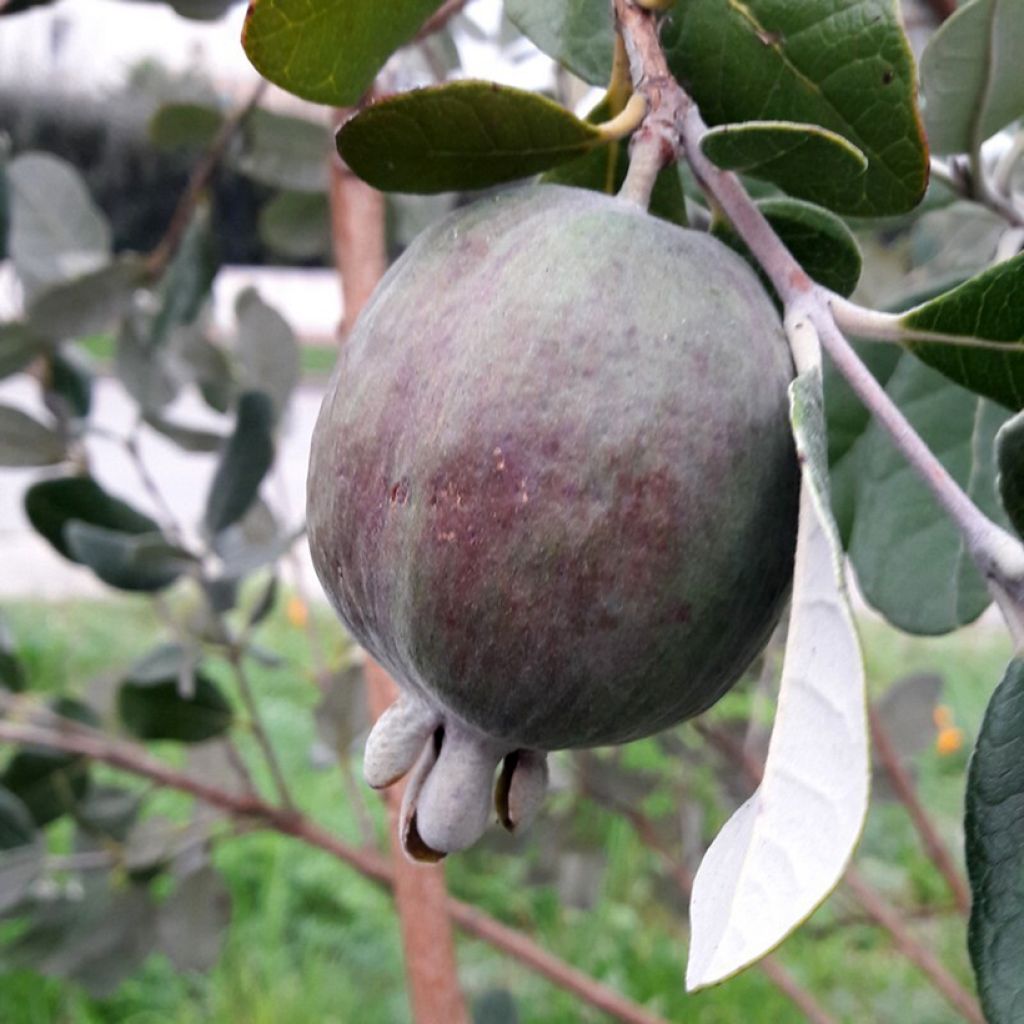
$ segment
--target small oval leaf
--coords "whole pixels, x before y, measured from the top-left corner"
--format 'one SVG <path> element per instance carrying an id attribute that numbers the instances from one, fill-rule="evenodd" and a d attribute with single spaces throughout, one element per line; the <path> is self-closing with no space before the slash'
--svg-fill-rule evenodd
<path id="1" fill-rule="evenodd" d="M 221 735 L 231 727 L 233 716 L 231 706 L 216 684 L 199 670 L 194 675 L 194 691 L 189 697 L 182 696 L 177 676 L 155 680 L 139 681 L 129 678 L 121 686 L 117 699 L 118 714 L 126 729 L 141 740 L 165 740 L 189 743 L 201 742 Z"/>
<path id="2" fill-rule="evenodd" d="M 65 443 L 59 432 L 17 408 L 0 404 L 0 467 L 21 467 L 50 465 L 61 462 L 66 456 Z"/>
<path id="3" fill-rule="evenodd" d="M 411 91 L 375 103 L 348 121 L 337 134 L 339 152 L 351 169 L 368 183 L 384 191 L 427 193 L 479 189 L 533 175 L 578 157 L 602 142 L 598 130 L 557 104 L 537 94 L 488 82 L 462 81 Z"/>

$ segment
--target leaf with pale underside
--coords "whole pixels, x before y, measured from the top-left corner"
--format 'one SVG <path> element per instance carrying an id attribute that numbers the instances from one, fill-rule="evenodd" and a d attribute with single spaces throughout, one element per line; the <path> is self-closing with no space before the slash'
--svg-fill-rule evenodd
<path id="1" fill-rule="evenodd" d="M 67 456 L 65 440 L 58 431 L 17 408 L 0 403 L 0 467 L 20 467 L 50 465 L 61 461 Z"/>
<path id="2" fill-rule="evenodd" d="M 962 5 L 931 37 L 921 57 L 922 90 L 925 98 L 924 118 L 930 147 L 934 153 L 967 153 L 1024 114 L 1024 77 L 1021 73 L 1020 56 L 1024 48 L 1024 11 L 1019 0 L 975 0 Z"/>
<path id="3" fill-rule="evenodd" d="M 539 48 L 585 81 L 595 85 L 605 84 L 609 79 L 613 50 L 613 35 L 611 5 L 603 0 L 506 0 L 505 11 L 512 23 Z"/>
<path id="4" fill-rule="evenodd" d="M 241 40 L 249 60 L 267 79 L 302 98 L 324 104 L 348 107 L 357 103 L 389 56 L 400 46 L 410 41 L 430 14 L 439 6 L 440 0 L 317 0 L 252 0 Z"/>
<path id="5" fill-rule="evenodd" d="M 986 270 L 946 293 L 906 312 L 899 319 L 899 336 L 917 357 L 960 385 L 1016 411 L 1024 408 L 1024 301 L 1024 257 L 1023 253 Z"/>
<path id="6" fill-rule="evenodd" d="M 776 121 L 759 121 L 740 124 L 729 124 L 710 129 L 701 140 L 702 151 L 717 166 L 772 183 L 792 196 L 842 211 L 852 182 L 862 177 L 869 163 L 861 150 L 838 133 L 810 124 Z"/>
<path id="7" fill-rule="evenodd" d="M 755 793 L 734 813 L 710 847 L 695 877 L 690 909 L 691 943 L 685 983 L 690 991 L 722 981 L 764 956 L 805 920 L 835 887 L 845 870 L 863 828 L 868 804 L 869 764 L 863 665 L 844 580 L 841 546 L 829 506 L 825 431 L 820 364 L 803 373 L 790 387 L 792 424 L 802 467 L 800 514 L 791 616 L 776 719 L 761 783 Z"/>
<path id="8" fill-rule="evenodd" d="M 337 137 L 340 155 L 357 175 L 380 190 L 423 194 L 484 188 L 537 174 L 585 154 L 603 141 L 597 129 L 557 104 L 535 93 L 482 81 L 460 81 L 399 94 L 371 105 L 342 126 Z"/>

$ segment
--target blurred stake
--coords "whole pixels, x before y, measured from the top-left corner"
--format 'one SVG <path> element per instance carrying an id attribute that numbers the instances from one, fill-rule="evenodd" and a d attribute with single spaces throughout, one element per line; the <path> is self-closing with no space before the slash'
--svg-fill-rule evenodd
<path id="1" fill-rule="evenodd" d="M 410 1002 L 416 1024 L 469 1024 L 469 1013 L 459 984 L 452 926 L 446 905 L 447 895 L 442 867 L 415 865 L 404 856 L 396 828 L 402 785 L 391 786 L 386 795 L 389 811 L 395 900 L 401 927 Z M 330 200 L 334 256 L 340 276 L 345 311 L 339 334 L 343 343 L 363 307 L 387 268 L 384 197 L 354 176 L 335 155 L 330 162 Z M 371 714 L 376 719 L 398 696 L 396 685 L 378 665 L 368 661 L 366 675 Z"/>

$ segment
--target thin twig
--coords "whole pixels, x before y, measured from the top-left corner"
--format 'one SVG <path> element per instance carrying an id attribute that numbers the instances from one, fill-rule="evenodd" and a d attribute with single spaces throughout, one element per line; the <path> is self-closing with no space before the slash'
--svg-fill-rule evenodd
<path id="1" fill-rule="evenodd" d="M 419 42 L 445 27 L 451 19 L 461 12 L 469 0 L 446 0 L 423 24 L 414 38 L 413 42 Z"/>
<path id="2" fill-rule="evenodd" d="M 221 161 L 230 143 L 265 93 L 268 83 L 264 80 L 260 80 L 255 86 L 246 101 L 224 120 L 212 141 L 193 169 L 184 191 L 180 198 L 163 237 L 146 259 L 146 268 L 149 276 L 154 279 L 160 277 L 176 252 L 198 205 L 213 175 Z"/>
<path id="3" fill-rule="evenodd" d="M 970 893 L 966 882 L 920 800 L 913 780 L 903 763 L 876 706 L 868 702 L 868 715 L 874 750 L 892 785 L 894 791 L 904 806 L 919 836 L 926 853 L 946 882 L 953 896 L 956 907 L 964 916 L 969 913 L 971 900 Z"/>
<path id="4" fill-rule="evenodd" d="M 233 648 L 230 653 L 230 658 L 239 691 L 249 717 L 253 734 L 269 770 L 279 799 L 284 808 L 294 811 L 296 806 L 283 772 L 277 754 L 261 716 L 260 710 L 242 661 L 242 652 Z"/>
<path id="5" fill-rule="evenodd" d="M 391 886 L 394 874 L 391 865 L 376 852 L 350 846 L 302 814 L 270 804 L 254 796 L 236 794 L 185 774 L 154 758 L 146 750 L 128 742 L 112 739 L 85 727 L 61 730 L 0 720 L 0 742 L 37 745 L 79 754 L 126 772 L 149 779 L 162 786 L 187 793 L 208 804 L 240 818 L 250 819 L 326 852 L 376 882 Z M 449 897 L 445 903 L 449 914 L 461 929 L 501 950 L 591 1006 L 626 1024 L 664 1024 L 668 1023 L 547 952 L 527 936 L 466 903 Z"/>

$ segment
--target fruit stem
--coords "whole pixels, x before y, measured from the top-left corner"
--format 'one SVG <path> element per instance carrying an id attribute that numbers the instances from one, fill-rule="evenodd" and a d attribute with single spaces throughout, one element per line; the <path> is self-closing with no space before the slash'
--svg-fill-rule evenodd
<path id="1" fill-rule="evenodd" d="M 635 92 L 628 100 L 622 110 L 609 120 L 595 126 L 600 135 L 603 142 L 615 142 L 629 135 L 639 127 L 647 113 L 647 102 L 645 96 Z"/>

